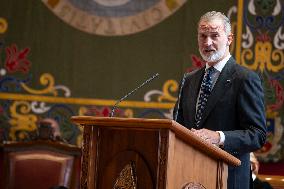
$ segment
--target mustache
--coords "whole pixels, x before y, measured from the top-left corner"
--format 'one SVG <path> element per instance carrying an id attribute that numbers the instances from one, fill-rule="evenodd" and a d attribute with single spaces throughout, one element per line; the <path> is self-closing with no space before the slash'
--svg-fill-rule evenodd
<path id="1" fill-rule="evenodd" d="M 217 50 L 212 46 L 206 46 L 202 48 L 205 50 Z"/>
<path id="2" fill-rule="evenodd" d="M 216 51 L 216 49 L 212 47 L 208 47 L 210 48 L 203 48 L 203 51 L 208 51 L 206 52 L 211 51 Z"/>

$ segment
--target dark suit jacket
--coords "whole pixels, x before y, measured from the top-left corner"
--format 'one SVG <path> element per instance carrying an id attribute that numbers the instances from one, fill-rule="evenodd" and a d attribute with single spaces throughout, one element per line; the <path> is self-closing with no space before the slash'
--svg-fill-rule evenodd
<path id="1" fill-rule="evenodd" d="M 223 149 L 237 158 L 241 160 L 241 166 L 237 167 L 228 166 L 228 189 L 246 189 L 250 187 L 250 178 L 251 180 L 250 168 L 249 153 L 258 149 L 264 145 L 266 138 L 266 124 L 264 102 L 264 96 L 261 81 L 258 75 L 252 71 L 236 64 L 235 60 L 231 57 L 226 64 L 221 73 L 210 95 L 200 124 L 201 128 L 205 128 L 216 131 L 223 131 L 225 135 L 225 140 Z M 178 106 L 177 122 L 178 122 L 188 128 L 195 128 L 195 118 L 196 104 L 201 82 L 206 68 L 201 68 L 203 69 L 196 70 L 188 74 L 185 80 L 184 86 L 181 90 L 180 102 L 174 111 L 174 116 Z"/>
<path id="2" fill-rule="evenodd" d="M 253 188 L 256 189 L 274 189 L 272 187 L 268 182 L 260 180 L 261 179 L 256 178 L 253 182 Z"/>

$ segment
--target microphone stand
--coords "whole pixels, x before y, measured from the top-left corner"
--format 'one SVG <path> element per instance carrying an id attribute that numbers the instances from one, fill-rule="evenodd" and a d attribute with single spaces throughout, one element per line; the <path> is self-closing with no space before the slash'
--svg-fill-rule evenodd
<path id="1" fill-rule="evenodd" d="M 135 92 L 146 84 L 153 80 L 154 79 L 158 76 L 159 76 L 159 73 L 157 73 L 155 74 L 145 81 L 143 83 L 133 90 L 117 101 L 114 105 L 109 115 L 109 117 L 113 117 L 114 113 L 114 112 L 117 108 L 118 104 L 125 99 Z"/>

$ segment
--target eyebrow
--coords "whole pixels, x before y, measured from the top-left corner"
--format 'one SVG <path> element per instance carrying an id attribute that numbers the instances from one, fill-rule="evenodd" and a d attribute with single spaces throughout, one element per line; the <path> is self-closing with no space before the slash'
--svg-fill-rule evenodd
<path id="1" fill-rule="evenodd" d="M 219 35 L 221 33 L 217 32 L 209 32 L 205 31 L 203 32 L 201 31 L 197 33 L 202 34 L 207 34 L 205 33 L 212 34 L 218 34 Z"/>

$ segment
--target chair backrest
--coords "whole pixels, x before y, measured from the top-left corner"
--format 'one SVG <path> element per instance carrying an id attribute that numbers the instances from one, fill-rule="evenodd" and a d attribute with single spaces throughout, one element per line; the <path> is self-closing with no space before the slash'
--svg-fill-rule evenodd
<path id="1" fill-rule="evenodd" d="M 55 186 L 64 186 L 70 189 L 79 188 L 80 176 L 80 165 L 81 151 L 78 147 L 57 141 L 45 140 L 35 140 L 37 141 L 23 142 L 8 142 L 3 144 L 4 162 L 4 189 L 48 189 Z"/>

